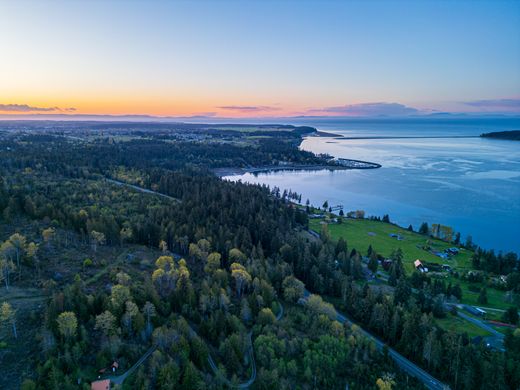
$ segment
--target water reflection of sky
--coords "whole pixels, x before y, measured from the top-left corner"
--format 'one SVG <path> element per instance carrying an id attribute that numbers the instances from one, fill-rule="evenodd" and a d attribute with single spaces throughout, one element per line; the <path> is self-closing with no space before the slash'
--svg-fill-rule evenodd
<path id="1" fill-rule="evenodd" d="M 471 234 L 475 241 L 488 248 L 520 251 L 520 150 L 520 143 L 477 138 L 344 140 L 312 137 L 303 141 L 301 148 L 318 153 L 327 153 L 334 156 L 382 163 L 383 168 L 375 170 L 300 172 L 279 172 L 255 175 L 246 175 L 231 178 L 294 190 L 302 194 L 304 200 L 308 198 L 314 205 L 321 205 L 326 199 L 331 204 L 342 204 L 348 209 L 363 209 L 373 216 L 389 213 L 392 219 L 402 225 L 412 224 L 416 227 L 423 221 L 450 225 L 465 235 Z"/>

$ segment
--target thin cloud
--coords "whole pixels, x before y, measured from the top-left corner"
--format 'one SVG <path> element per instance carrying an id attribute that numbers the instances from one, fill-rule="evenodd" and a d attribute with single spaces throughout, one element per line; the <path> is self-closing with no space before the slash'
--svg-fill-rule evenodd
<path id="1" fill-rule="evenodd" d="M 520 110 L 520 98 L 513 98 L 509 99 L 488 99 L 478 100 L 463 102 L 463 104 L 474 107 L 483 109 L 506 110 Z"/>
<path id="2" fill-rule="evenodd" d="M 62 111 L 71 112 L 76 111 L 76 108 L 71 107 L 63 109 L 63 110 L 58 107 L 40 107 L 32 106 L 25 104 L 0 104 L 0 111 L 17 112 L 45 112 Z"/>
<path id="3" fill-rule="evenodd" d="M 199 113 L 195 113 L 192 115 L 187 116 L 186 118 L 206 118 L 218 116 L 216 112 L 197 112 Z"/>
<path id="4" fill-rule="evenodd" d="M 312 114 L 327 114 L 351 116 L 405 116 L 418 114 L 421 112 L 414 108 L 398 103 L 376 102 L 374 103 L 365 103 L 319 108 L 307 110 L 307 113 Z"/>
<path id="5" fill-rule="evenodd" d="M 230 105 L 226 106 L 218 106 L 217 108 L 219 109 L 231 111 L 244 112 L 249 112 L 268 111 L 275 111 L 280 109 L 281 108 L 270 106 L 249 106 L 233 105 Z"/>

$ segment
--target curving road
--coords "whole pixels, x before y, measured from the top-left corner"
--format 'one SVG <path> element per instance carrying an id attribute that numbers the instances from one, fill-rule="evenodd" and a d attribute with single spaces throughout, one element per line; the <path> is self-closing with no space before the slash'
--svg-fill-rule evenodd
<path id="1" fill-rule="evenodd" d="M 256 379 L 257 374 L 256 363 L 254 355 L 254 351 L 252 339 L 252 330 L 248 334 L 249 347 L 248 350 L 249 358 L 251 362 L 252 369 L 252 373 L 250 379 L 245 382 L 237 384 L 234 384 L 224 377 L 210 354 L 208 354 L 208 362 L 213 371 L 215 375 L 227 385 L 232 388 L 244 389 L 249 387 L 253 384 Z M 280 310 L 276 316 L 276 320 L 280 321 L 284 314 L 284 308 L 280 301 L 279 303 Z M 190 326 L 191 331 L 192 331 L 196 334 L 191 328 Z"/>
<path id="2" fill-rule="evenodd" d="M 137 362 L 124 373 L 118 376 L 112 376 L 108 377 L 112 383 L 116 384 L 121 385 L 124 381 L 127 378 L 151 355 L 156 348 L 156 346 L 152 346 L 145 352 Z"/>
<path id="3" fill-rule="evenodd" d="M 491 334 L 492 335 L 484 338 L 484 339 L 488 347 L 491 347 L 503 352 L 505 350 L 504 345 L 504 341 L 505 335 L 495 329 L 489 325 L 485 322 L 477 318 L 468 315 L 464 313 L 457 309 L 457 316 L 461 317 Z M 464 308 L 468 305 L 460 305 L 459 309 Z"/>
<path id="4" fill-rule="evenodd" d="M 280 311 L 279 312 L 276 316 L 276 320 L 279 321 L 283 317 L 284 313 L 284 308 L 282 304 L 280 303 L 282 302 L 278 302 L 280 307 Z"/>
<path id="5" fill-rule="evenodd" d="M 222 375 L 222 373 L 216 364 L 210 353 L 208 355 L 208 362 L 216 377 L 218 378 L 228 386 L 232 388 L 243 389 L 249 388 L 253 384 L 256 379 L 257 374 L 252 341 L 252 332 L 249 332 L 248 335 L 249 345 L 248 352 L 251 363 L 252 370 L 251 377 L 247 381 L 238 384 L 234 384 Z"/>
<path id="6" fill-rule="evenodd" d="M 359 325 L 343 314 L 336 311 L 337 315 L 336 319 L 341 323 L 345 323 L 351 325 L 356 325 L 362 334 L 369 339 L 373 340 L 378 350 L 382 350 L 386 346 L 389 354 L 398 366 L 409 375 L 413 376 L 422 382 L 424 386 L 431 390 L 441 390 L 450 389 L 447 385 L 432 376 L 424 370 L 403 356 L 393 349 L 389 347 L 383 342 L 371 334 L 360 327 Z M 306 300 L 311 294 L 306 288 L 303 295 Z"/>
<path id="7" fill-rule="evenodd" d="M 141 192 L 150 194 L 154 194 L 176 202 L 180 202 L 180 200 L 171 196 L 155 191 L 141 187 L 131 184 L 116 180 L 107 178 L 105 178 L 106 181 L 113 184 L 120 186 L 124 186 L 135 190 Z"/>

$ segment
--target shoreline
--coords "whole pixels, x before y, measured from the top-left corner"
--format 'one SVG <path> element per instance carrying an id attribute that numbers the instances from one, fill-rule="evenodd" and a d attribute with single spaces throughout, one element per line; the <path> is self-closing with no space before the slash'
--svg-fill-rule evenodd
<path id="1" fill-rule="evenodd" d="M 312 171 L 327 170 L 331 171 L 342 170 L 365 169 L 377 169 L 382 167 L 380 164 L 366 161 L 346 159 L 338 159 L 334 160 L 341 165 L 286 165 L 268 166 L 245 168 L 234 167 L 224 168 L 216 168 L 212 169 L 213 173 L 220 178 L 228 176 L 243 175 L 247 173 L 257 174 L 258 173 L 265 173 L 281 171 Z"/>

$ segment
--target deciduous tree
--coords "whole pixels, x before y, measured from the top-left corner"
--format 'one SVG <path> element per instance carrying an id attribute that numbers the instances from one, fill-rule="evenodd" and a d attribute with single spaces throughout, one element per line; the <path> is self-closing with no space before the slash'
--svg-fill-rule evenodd
<path id="1" fill-rule="evenodd" d="M 95 329 L 99 330 L 106 336 L 108 336 L 114 332 L 115 328 L 116 318 L 110 311 L 106 310 L 106 311 L 96 316 Z"/>
<path id="2" fill-rule="evenodd" d="M 93 230 L 90 233 L 90 240 L 92 248 L 95 254 L 97 251 L 98 246 L 102 245 L 106 242 L 106 238 L 104 233 Z"/>
<path id="3" fill-rule="evenodd" d="M 56 321 L 58 326 L 58 330 L 65 339 L 65 340 L 69 340 L 75 336 L 76 334 L 78 323 L 76 316 L 74 312 L 67 311 L 60 313 Z"/>
<path id="4" fill-rule="evenodd" d="M 52 242 L 55 236 L 56 232 L 54 228 L 50 227 L 46 229 L 45 228 L 42 232 L 42 235 L 43 239 L 46 244 L 47 248 L 50 248 Z"/>
<path id="5" fill-rule="evenodd" d="M 218 252 L 213 252 L 208 255 L 204 269 L 205 272 L 211 274 L 221 267 L 221 256 Z"/>
<path id="6" fill-rule="evenodd" d="M 10 324 L 12 328 L 14 338 L 17 338 L 16 315 L 16 311 L 12 308 L 11 304 L 7 302 L 3 302 L 1 306 L 0 307 L 0 323 L 5 324 Z"/>
<path id="7" fill-rule="evenodd" d="M 287 301 L 292 302 L 296 302 L 304 296 L 304 284 L 292 275 L 287 277 L 283 281 L 282 286 L 284 297 Z"/>
<path id="8" fill-rule="evenodd" d="M 247 286 L 251 283 L 251 278 L 250 274 L 246 271 L 245 267 L 239 263 L 233 263 L 230 268 L 231 268 L 232 277 L 235 279 L 235 283 L 238 297 L 241 297 L 242 293 Z"/>
<path id="9" fill-rule="evenodd" d="M 22 235 L 18 233 L 15 233 L 10 236 L 8 241 L 12 244 L 13 247 L 15 252 L 16 264 L 18 268 L 19 272 L 19 276 L 21 276 L 21 272 L 20 261 L 26 250 L 27 245 L 25 236 Z"/>

